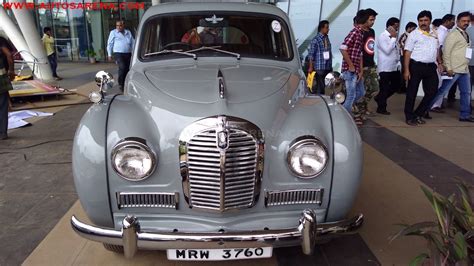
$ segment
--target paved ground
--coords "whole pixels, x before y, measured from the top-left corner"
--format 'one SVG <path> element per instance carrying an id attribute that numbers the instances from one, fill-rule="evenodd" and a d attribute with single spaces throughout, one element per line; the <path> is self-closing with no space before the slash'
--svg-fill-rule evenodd
<path id="1" fill-rule="evenodd" d="M 474 143 L 472 139 L 474 126 L 457 122 L 455 110 L 442 115 L 434 114 L 435 118 L 424 126 L 414 128 L 404 126 L 401 109 L 403 98 L 398 94 L 388 103 L 393 116 L 373 117 L 361 130 L 364 143 L 364 176 L 358 196 L 352 211 L 366 214 L 366 222 L 359 234 L 342 238 L 320 246 L 316 254 L 310 257 L 303 256 L 299 248 L 276 249 L 271 259 L 240 262 L 230 262 L 225 265 L 407 265 L 409 260 L 426 249 L 424 242 L 415 238 L 405 238 L 389 243 L 387 237 L 397 231 L 396 223 L 411 223 L 432 218 L 431 210 L 419 187 L 424 184 L 443 194 L 453 193 L 453 177 L 461 177 L 474 184 Z M 165 260 L 166 255 L 162 252 L 140 252 L 133 261 L 126 260 L 121 256 L 105 251 L 99 244 L 84 240 L 73 233 L 69 225 L 69 217 L 73 213 L 85 218 L 73 186 L 70 161 L 71 143 L 77 123 L 89 106 L 85 104 L 68 107 L 57 107 L 55 116 L 35 121 L 33 126 L 12 131 L 9 140 L 0 142 L 0 218 L 3 223 L 0 233 L 0 243 L 4 243 L 0 251 L 0 265 L 35 265 L 154 265 L 158 263 L 165 265 L 179 265 Z M 88 90 L 84 83 L 97 71 L 88 65 L 64 64 L 61 75 L 66 77 L 63 86 L 82 87 L 81 91 Z M 113 64 L 94 67 L 108 67 L 113 69 Z M 224 263 L 210 263 L 210 265 L 221 265 Z"/>

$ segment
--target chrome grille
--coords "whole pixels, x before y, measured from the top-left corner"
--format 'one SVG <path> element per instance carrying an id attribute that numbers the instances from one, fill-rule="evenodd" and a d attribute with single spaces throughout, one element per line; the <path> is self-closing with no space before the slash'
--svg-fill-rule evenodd
<path id="1" fill-rule="evenodd" d="M 157 208 L 170 208 L 177 209 L 178 205 L 178 193 L 161 193 L 157 192 L 147 193 L 125 192 L 117 192 L 117 201 L 119 209 L 124 208 L 148 207 Z"/>
<path id="2" fill-rule="evenodd" d="M 261 174 L 263 167 L 263 140 L 260 132 L 254 125 L 251 132 L 242 128 L 232 126 L 237 118 L 226 117 L 228 126 L 225 130 L 228 141 L 226 148 L 219 148 L 218 141 L 218 135 L 223 129 L 216 126 L 216 121 L 220 118 L 210 118 L 196 122 L 202 125 L 208 123 L 208 127 L 197 132 L 185 133 L 192 136 L 185 140 L 181 139 L 180 158 L 184 192 L 190 207 L 222 211 L 231 209 L 246 208 L 253 206 L 258 196 Z M 240 125 L 245 125 L 250 122 L 238 119 Z M 260 134 L 253 135 L 256 132 Z"/>
<path id="3" fill-rule="evenodd" d="M 270 206 L 290 205 L 299 204 L 317 204 L 321 205 L 322 201 L 323 189 L 302 189 L 300 190 L 274 191 L 267 191 L 265 197 L 265 206 L 269 207 Z"/>

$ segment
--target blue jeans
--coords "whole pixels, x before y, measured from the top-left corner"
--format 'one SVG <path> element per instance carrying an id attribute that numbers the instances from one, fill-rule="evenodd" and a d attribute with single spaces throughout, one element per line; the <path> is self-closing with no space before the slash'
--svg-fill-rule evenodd
<path id="1" fill-rule="evenodd" d="M 438 100 L 443 98 L 456 81 L 458 82 L 458 87 L 460 91 L 460 118 L 471 118 L 471 89 L 470 78 L 468 73 L 457 73 L 450 79 L 443 80 L 442 84 L 437 93 L 435 97 L 431 103 L 431 106 Z"/>
<path id="2" fill-rule="evenodd" d="M 363 79 L 358 80 L 357 81 L 358 77 L 357 73 L 348 71 L 344 71 L 343 73 L 342 71 L 342 77 L 345 81 L 346 93 L 346 99 L 343 105 L 346 110 L 351 114 L 352 112 L 352 108 L 353 104 L 363 97 L 365 93 L 364 83 Z"/>

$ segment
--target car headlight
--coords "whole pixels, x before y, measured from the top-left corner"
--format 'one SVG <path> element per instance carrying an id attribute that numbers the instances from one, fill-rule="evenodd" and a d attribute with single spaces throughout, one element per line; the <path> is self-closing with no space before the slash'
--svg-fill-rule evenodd
<path id="1" fill-rule="evenodd" d="M 328 160 L 328 152 L 326 147 L 319 139 L 309 136 L 296 139 L 295 141 L 290 147 L 288 152 L 287 159 L 288 166 L 291 172 L 298 177 L 303 178 L 312 178 L 317 176 L 323 172 L 326 167 Z"/>
<path id="2" fill-rule="evenodd" d="M 144 140 L 137 138 L 127 138 L 116 144 L 112 152 L 112 165 L 117 174 L 129 181 L 140 181 L 145 179 L 151 175 L 155 169 L 157 160 L 155 155 L 151 149 L 146 145 Z"/>

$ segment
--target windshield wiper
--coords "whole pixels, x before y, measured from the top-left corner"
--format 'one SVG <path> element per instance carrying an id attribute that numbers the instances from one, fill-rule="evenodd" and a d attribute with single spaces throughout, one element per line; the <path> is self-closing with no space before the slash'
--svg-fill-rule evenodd
<path id="1" fill-rule="evenodd" d="M 206 50 L 210 50 L 227 54 L 236 56 L 237 59 L 240 60 L 241 56 L 239 53 L 236 53 L 224 50 L 218 49 L 216 49 L 222 47 L 220 46 L 202 46 L 202 47 L 195 49 L 187 51 L 190 52 L 196 52 Z"/>
<path id="2" fill-rule="evenodd" d="M 166 50 L 161 50 L 161 51 L 144 54 L 144 56 L 148 56 L 164 54 L 172 53 L 177 54 L 185 55 L 193 57 L 194 60 L 197 60 L 197 55 L 189 52 L 184 52 L 181 50 L 168 50 L 164 49 Z"/>

